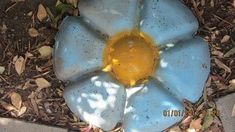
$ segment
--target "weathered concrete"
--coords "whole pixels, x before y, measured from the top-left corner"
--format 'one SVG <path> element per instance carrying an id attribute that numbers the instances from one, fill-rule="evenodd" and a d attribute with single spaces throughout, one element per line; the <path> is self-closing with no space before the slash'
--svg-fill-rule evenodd
<path id="1" fill-rule="evenodd" d="M 235 132 L 235 116 L 233 114 L 233 110 L 235 106 L 234 107 L 235 103 L 235 93 L 234 93 L 232 94 L 231 94 L 221 98 L 216 102 L 217 108 L 220 112 L 220 117 L 222 121 L 225 132 Z"/>
<path id="2" fill-rule="evenodd" d="M 34 123 L 29 123 L 22 121 L 21 121 L 14 119 L 4 118 L 0 118 L 0 132 L 28 132 L 26 131 L 31 132 L 68 132 L 68 130 L 62 128 L 54 127 L 43 125 L 38 124 Z"/>

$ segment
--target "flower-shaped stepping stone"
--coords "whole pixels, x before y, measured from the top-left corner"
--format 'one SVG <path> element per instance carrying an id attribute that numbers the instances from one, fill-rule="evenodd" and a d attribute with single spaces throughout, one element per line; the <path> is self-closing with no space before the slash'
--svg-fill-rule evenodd
<path id="1" fill-rule="evenodd" d="M 69 17 L 65 18 L 59 28 L 55 41 L 55 50 L 53 55 L 55 72 L 58 78 L 63 81 L 69 81 L 64 92 L 64 97 L 67 104 L 73 113 L 88 123 L 101 128 L 106 131 L 112 130 L 120 121 L 125 132 L 140 132 L 145 131 L 152 132 L 161 131 L 180 121 L 184 115 L 183 98 L 195 103 L 200 98 L 210 70 L 210 58 L 208 45 L 199 37 L 195 37 L 194 35 L 198 27 L 198 22 L 189 9 L 180 0 L 85 0 L 80 0 L 78 5 L 81 16 L 77 17 Z"/>

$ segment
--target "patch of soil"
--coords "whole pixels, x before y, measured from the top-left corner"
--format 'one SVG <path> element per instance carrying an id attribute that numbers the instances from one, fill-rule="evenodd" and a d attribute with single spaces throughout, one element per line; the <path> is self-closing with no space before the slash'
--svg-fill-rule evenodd
<path id="1" fill-rule="evenodd" d="M 18 117 L 13 116 L 10 111 L 5 110 L 1 105 L 0 108 L 0 116 L 5 117 L 16 118 L 32 122 L 37 122 L 50 125 L 54 125 L 75 130 L 79 130 L 87 124 L 79 121 L 70 111 L 66 105 L 62 96 L 62 92 L 64 88 L 61 82 L 56 77 L 54 74 L 51 58 L 44 59 L 39 57 L 38 47 L 47 46 L 53 47 L 54 43 L 54 37 L 57 30 L 51 27 L 49 18 L 41 22 L 36 18 L 37 10 L 39 4 L 43 4 L 45 7 L 49 7 L 54 13 L 56 0 L 26 0 L 23 2 L 12 2 L 9 0 L 0 0 L 0 25 L 1 29 L 0 40 L 0 66 L 5 66 L 5 72 L 0 77 L 0 101 L 4 101 L 10 104 L 10 95 L 12 92 L 16 92 L 20 94 L 23 101 L 23 105 L 27 107 L 27 112 Z M 29 52 L 34 56 L 27 59 L 25 66 L 25 71 L 20 75 L 16 73 L 13 58 L 16 56 L 21 56 L 25 58 L 25 53 Z M 50 82 L 51 86 L 50 88 L 43 89 L 39 92 L 37 92 L 37 87 L 34 80 L 38 78 L 43 78 Z M 40 33 L 37 37 L 33 38 L 29 36 L 28 30 L 33 27 Z M 30 82 L 30 86 L 23 90 L 23 88 L 27 82 Z M 7 29 L 3 29 L 4 25 Z"/>

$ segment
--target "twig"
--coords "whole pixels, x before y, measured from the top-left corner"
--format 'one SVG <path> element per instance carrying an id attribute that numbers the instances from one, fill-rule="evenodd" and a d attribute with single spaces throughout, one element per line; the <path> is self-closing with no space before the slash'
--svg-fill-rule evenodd
<path id="1" fill-rule="evenodd" d="M 0 77 L 6 84 L 10 85 L 10 84 L 5 78 L 0 75 Z"/>
<path id="2" fill-rule="evenodd" d="M 213 15 L 214 17 L 230 25 L 233 25 L 231 23 L 226 20 L 225 20 L 222 18 L 214 14 Z"/>
<path id="3" fill-rule="evenodd" d="M 7 12 L 15 6 L 18 2 L 15 2 L 15 3 L 8 7 L 5 11 L 6 12 Z"/>
<path id="4" fill-rule="evenodd" d="M 37 78 L 48 74 L 51 72 L 49 71 L 46 72 L 35 76 L 33 76 L 33 78 Z"/>
<path id="5" fill-rule="evenodd" d="M 10 43 L 9 41 L 3 53 L 2 61 L 4 61 L 6 54 L 7 49 L 8 50 Z"/>

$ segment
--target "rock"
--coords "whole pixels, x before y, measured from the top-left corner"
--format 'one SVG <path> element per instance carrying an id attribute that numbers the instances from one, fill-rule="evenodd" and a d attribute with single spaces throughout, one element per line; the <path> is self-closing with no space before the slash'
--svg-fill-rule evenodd
<path id="1" fill-rule="evenodd" d="M 221 98 L 216 102 L 217 108 L 219 110 L 220 114 L 220 119 L 221 117 L 222 122 L 225 132 L 230 132 L 235 131 L 235 117 L 233 116 L 233 112 L 235 108 L 234 109 L 235 101 L 235 93 L 233 93 Z"/>
<path id="2" fill-rule="evenodd" d="M 23 132 L 27 131 L 38 132 L 67 132 L 68 130 L 62 128 L 54 127 L 43 125 L 33 123 L 29 123 L 13 119 L 5 118 L 0 118 L 0 131 L 3 132 Z"/>

